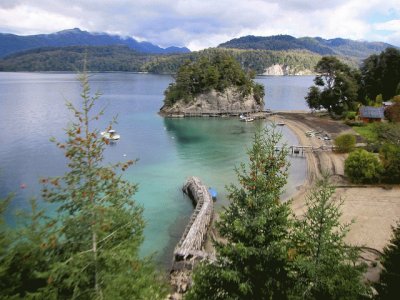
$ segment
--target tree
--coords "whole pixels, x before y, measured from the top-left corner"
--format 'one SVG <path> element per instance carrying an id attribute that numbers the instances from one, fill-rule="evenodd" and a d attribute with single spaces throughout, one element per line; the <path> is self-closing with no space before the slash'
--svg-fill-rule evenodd
<path id="1" fill-rule="evenodd" d="M 167 287 L 160 275 L 155 270 L 149 258 L 141 259 L 138 254 L 143 238 L 144 221 L 142 215 L 143 210 L 132 198 L 138 187 L 124 180 L 118 169 L 123 171 L 135 162 L 131 161 L 106 166 L 103 161 L 103 153 L 108 142 L 102 137 L 97 129 L 92 129 L 93 124 L 104 112 L 93 113 L 99 94 L 91 95 L 87 73 L 82 73 L 79 78 L 82 85 L 82 108 L 79 109 L 70 103 L 66 105 L 72 112 L 75 119 L 66 131 L 66 142 L 57 142 L 58 148 L 62 149 L 68 161 L 69 171 L 60 177 L 42 179 L 43 186 L 42 195 L 44 201 L 54 204 L 57 209 L 54 216 L 45 218 L 43 211 L 37 211 L 33 204 L 31 222 L 22 227 L 18 240 L 9 245 L 0 269 L 1 283 L 4 288 L 1 292 L 4 298 L 67 299 L 165 299 Z"/>
<path id="2" fill-rule="evenodd" d="M 334 143 L 338 152 L 344 153 L 351 152 L 354 148 L 356 143 L 356 139 L 354 135 L 348 134 L 340 134 L 334 141 Z"/>
<path id="3" fill-rule="evenodd" d="M 400 122 L 400 103 L 398 102 L 396 103 L 395 103 L 385 109 L 385 117 L 392 122 Z"/>
<path id="4" fill-rule="evenodd" d="M 280 196 L 287 179 L 288 164 L 286 160 L 287 148 L 283 147 L 281 151 L 276 151 L 276 147 L 281 136 L 273 129 L 265 131 L 265 137 L 262 132 L 257 132 L 254 137 L 253 144 L 248 153 L 250 161 L 246 167 L 243 163 L 236 171 L 240 186 L 231 185 L 228 189 L 230 204 L 221 214 L 216 226 L 223 241 L 215 242 L 217 261 L 213 263 L 206 263 L 195 270 L 193 279 L 194 283 L 188 294 L 187 299 L 285 299 L 289 280 L 287 272 L 288 258 L 288 233 L 290 226 L 289 216 L 290 212 L 289 204 L 280 202 Z"/>
<path id="5" fill-rule="evenodd" d="M 315 71 L 319 74 L 314 79 L 315 86 L 310 88 L 308 94 L 305 98 L 310 108 L 315 109 L 326 108 L 330 113 L 341 114 L 348 110 L 354 110 L 357 99 L 358 87 L 353 71 L 345 64 L 341 62 L 334 56 L 328 56 L 322 58 L 315 67 Z"/>
<path id="6" fill-rule="evenodd" d="M 382 167 L 378 159 L 374 154 L 367 151 L 363 149 L 358 149 L 350 154 L 345 161 L 345 169 L 344 169 L 346 176 L 348 176 L 351 182 L 356 183 L 375 183 L 380 180 L 380 175 L 382 171 Z"/>
<path id="7" fill-rule="evenodd" d="M 400 222 L 398 222 L 396 227 L 393 227 L 393 234 L 392 238 L 389 243 L 384 249 L 381 261 L 383 268 L 380 275 L 380 280 L 375 286 L 378 293 L 377 299 L 388 300 L 397 299 L 400 294 L 400 284 L 399 286 L 400 278 Z"/>
<path id="8" fill-rule="evenodd" d="M 296 221 L 292 239 L 294 244 L 292 251 L 294 257 L 292 269 L 292 274 L 295 284 L 291 297 L 293 299 L 357 299 L 367 291 L 362 281 L 362 277 L 365 266 L 357 263 L 359 250 L 346 244 L 344 239 L 349 230 L 350 224 L 340 224 L 342 201 L 335 201 L 332 197 L 335 191 L 334 187 L 330 184 L 327 176 L 321 179 L 307 197 L 306 202 L 307 209 L 304 216 Z"/>
<path id="9" fill-rule="evenodd" d="M 375 99 L 377 95 L 382 94 L 384 100 L 387 100 L 398 94 L 398 89 L 400 81 L 400 52 L 398 49 L 389 47 L 378 55 L 372 55 L 365 60 L 364 61 L 361 67 L 361 77 L 362 87 L 366 96 L 370 99 Z"/>
<path id="10" fill-rule="evenodd" d="M 379 154 L 380 159 L 383 167 L 382 177 L 385 182 L 394 183 L 400 183 L 400 146 L 395 144 L 389 143 L 385 143 L 381 148 Z"/>
<path id="11" fill-rule="evenodd" d="M 44 298 L 43 290 L 47 285 L 47 277 L 45 273 L 49 270 L 51 262 L 50 256 L 55 239 L 52 230 L 48 230 L 55 223 L 50 221 L 45 217 L 44 210 L 38 209 L 36 200 L 30 200 L 31 208 L 31 212 L 19 212 L 16 218 L 18 222 L 16 228 L 11 228 L 3 221 L 5 211 L 13 197 L 9 197 L 0 203 L 1 227 L 0 274 L 0 299 L 39 299 Z"/>

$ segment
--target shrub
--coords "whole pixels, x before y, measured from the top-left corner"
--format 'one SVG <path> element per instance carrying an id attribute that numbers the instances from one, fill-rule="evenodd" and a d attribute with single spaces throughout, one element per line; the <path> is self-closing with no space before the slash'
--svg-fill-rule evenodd
<path id="1" fill-rule="evenodd" d="M 356 139 L 354 135 L 348 134 L 342 134 L 335 139 L 335 146 L 337 147 L 337 151 L 343 153 L 351 152 L 354 148 L 355 147 Z"/>
<path id="2" fill-rule="evenodd" d="M 357 113 L 353 111 L 349 111 L 347 112 L 346 113 L 346 119 L 349 120 L 355 120 Z"/>
<path id="3" fill-rule="evenodd" d="M 392 144 L 386 143 L 381 147 L 379 154 L 382 164 L 384 170 L 383 175 L 383 181 L 390 183 L 400 183 L 400 146 Z"/>
<path id="4" fill-rule="evenodd" d="M 345 160 L 345 173 L 349 178 L 351 182 L 356 183 L 374 183 L 379 181 L 382 170 L 382 166 L 379 160 L 374 154 L 362 149 L 359 149 L 349 154 L 351 155 Z"/>

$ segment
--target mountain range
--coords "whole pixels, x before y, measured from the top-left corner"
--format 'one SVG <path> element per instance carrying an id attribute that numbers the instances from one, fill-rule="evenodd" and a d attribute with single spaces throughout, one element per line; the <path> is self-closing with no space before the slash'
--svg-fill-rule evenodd
<path id="1" fill-rule="evenodd" d="M 50 34 L 42 34 L 25 36 L 21 36 L 12 34 L 0 33 L 0 58 L 4 57 L 8 55 L 27 50 L 44 47 L 84 46 L 100 46 L 123 45 L 128 46 L 129 48 L 138 52 L 154 54 L 186 53 L 191 51 L 185 47 L 174 47 L 162 48 L 151 43 L 147 42 L 139 42 L 132 38 L 128 37 L 124 38 L 116 35 L 111 35 L 104 33 L 92 33 L 78 29 L 80 28 L 74 28 Z"/>
<path id="2" fill-rule="evenodd" d="M 265 37 L 249 35 L 231 40 L 221 44 L 217 47 L 223 48 L 246 49 L 279 51 L 284 50 L 305 50 L 322 55 L 334 55 L 354 58 L 360 60 L 365 58 L 372 54 L 379 53 L 389 47 L 395 47 L 392 45 L 381 42 L 374 42 L 358 41 L 340 38 L 330 39 L 325 39 L 318 37 L 304 37 L 298 38 L 288 35 L 278 35 Z"/>

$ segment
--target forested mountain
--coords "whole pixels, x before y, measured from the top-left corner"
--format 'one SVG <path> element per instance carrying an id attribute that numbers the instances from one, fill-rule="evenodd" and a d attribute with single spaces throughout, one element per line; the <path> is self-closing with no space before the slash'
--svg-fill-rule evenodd
<path id="1" fill-rule="evenodd" d="M 104 33 L 92 33 L 75 28 L 75 29 L 64 30 L 56 33 L 25 36 L 20 36 L 12 34 L 8 34 L 0 33 L 0 57 L 2 57 L 18 52 L 30 49 L 45 47 L 78 46 L 96 46 L 119 45 L 125 45 L 134 50 L 145 53 L 155 53 L 159 54 L 178 53 L 183 53 L 190 52 L 189 48 L 170 47 L 165 49 L 152 44 L 148 42 L 139 42 L 132 38 L 128 37 L 124 38 L 116 35 L 111 35 Z"/>
<path id="2" fill-rule="evenodd" d="M 217 47 L 224 48 L 246 49 L 269 50 L 277 51 L 284 50 L 307 50 L 322 55 L 334 55 L 350 57 L 359 59 L 364 59 L 370 55 L 373 54 L 379 53 L 389 47 L 393 47 L 392 45 L 380 42 L 369 42 L 338 38 L 328 40 L 318 37 L 306 37 L 298 38 L 288 35 L 277 35 L 275 36 L 264 37 L 256 36 L 248 36 L 237 38 L 221 44 Z"/>
<path id="3" fill-rule="evenodd" d="M 147 72 L 161 74 L 167 74 L 176 73 L 179 67 L 186 61 L 196 61 L 199 57 L 213 55 L 217 52 L 224 52 L 234 57 L 246 71 L 252 70 L 259 74 L 263 74 L 267 68 L 273 65 L 282 65 L 286 66 L 288 74 L 293 74 L 310 73 L 321 57 L 320 55 L 304 51 L 281 51 L 247 50 L 225 49 L 213 48 L 201 51 L 181 54 L 170 54 L 166 55 L 152 54 L 145 54 L 132 50 L 126 46 L 93 46 L 89 47 L 81 46 L 70 46 L 66 47 L 57 47 L 41 48 L 30 50 L 12 55 L 0 60 L 0 71 L 75 71 L 81 69 L 86 51 L 88 62 L 88 70 L 93 71 L 120 71 Z"/>

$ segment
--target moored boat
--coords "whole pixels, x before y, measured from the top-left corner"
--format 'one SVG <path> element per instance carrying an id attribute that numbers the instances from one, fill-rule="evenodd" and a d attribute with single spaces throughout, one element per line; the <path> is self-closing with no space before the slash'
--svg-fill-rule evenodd
<path id="1" fill-rule="evenodd" d="M 101 132 L 101 134 L 105 139 L 113 141 L 121 139 L 120 138 L 120 136 L 115 130 L 111 129 L 110 130 Z"/>

